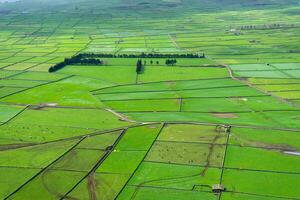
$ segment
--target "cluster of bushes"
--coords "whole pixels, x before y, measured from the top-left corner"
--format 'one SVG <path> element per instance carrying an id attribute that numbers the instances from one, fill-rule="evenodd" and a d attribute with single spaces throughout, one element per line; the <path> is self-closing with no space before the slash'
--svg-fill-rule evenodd
<path id="1" fill-rule="evenodd" d="M 91 57 L 110 58 L 205 58 L 205 54 L 204 53 L 200 55 L 201 54 L 191 54 L 193 53 L 185 54 L 168 54 L 150 53 L 132 54 L 112 54 L 96 53 L 98 54 L 92 53 L 86 53 L 82 54 L 78 54 L 84 57 Z"/>
<path id="2" fill-rule="evenodd" d="M 51 73 L 59 70 L 63 68 L 68 65 L 80 64 L 91 65 L 103 65 L 104 63 L 103 61 L 98 59 L 92 58 L 86 58 L 88 57 L 82 54 L 78 54 L 70 58 L 65 58 L 63 62 L 58 63 L 51 67 L 50 67 L 48 71 Z"/>
<path id="3" fill-rule="evenodd" d="M 165 62 L 166 65 L 172 65 L 172 66 L 176 64 L 177 62 L 177 60 L 175 59 L 167 59 Z"/>
<path id="4" fill-rule="evenodd" d="M 143 69 L 142 61 L 143 60 L 139 59 L 136 64 L 136 73 L 138 74 L 142 73 Z"/>

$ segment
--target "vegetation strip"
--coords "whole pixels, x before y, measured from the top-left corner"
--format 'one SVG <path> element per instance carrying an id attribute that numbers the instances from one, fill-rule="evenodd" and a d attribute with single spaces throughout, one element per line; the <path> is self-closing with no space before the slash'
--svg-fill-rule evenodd
<path id="1" fill-rule="evenodd" d="M 81 178 L 79 182 L 78 182 L 67 192 L 60 198 L 62 200 L 68 197 L 68 196 L 81 182 L 96 171 L 97 169 L 103 162 L 111 153 L 122 138 L 124 135 L 126 131 L 127 130 L 123 130 L 121 134 L 119 135 L 117 139 L 112 146 L 113 147 L 105 152 L 105 153 L 93 167 L 86 175 Z"/>
<path id="2" fill-rule="evenodd" d="M 10 198 L 16 193 L 20 190 L 26 185 L 34 179 L 41 174 L 46 170 L 52 165 L 63 157 L 77 147 L 86 137 L 82 137 L 77 143 L 67 150 L 67 151 L 57 158 L 52 162 L 46 166 L 46 167 L 41 170 L 36 174 L 24 183 L 14 191 L 4 198 L 5 200 Z"/>

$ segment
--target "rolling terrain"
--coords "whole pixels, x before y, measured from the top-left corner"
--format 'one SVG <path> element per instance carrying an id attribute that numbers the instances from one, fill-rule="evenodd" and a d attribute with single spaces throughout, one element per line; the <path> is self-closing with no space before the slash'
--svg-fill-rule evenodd
<path id="1" fill-rule="evenodd" d="M 0 199 L 23 199 L 138 200 L 171 199 L 240 200 L 300 200 L 300 71 L 300 1 L 265 0 L 261 1 L 227 0 L 217 1 L 197 0 L 109 1 L 57 0 L 22 0 L 15 2 L 0 4 Z M 79 55 L 88 55 L 73 63 L 67 61 Z M 60 63 L 65 64 L 57 70 L 50 70 Z M 141 59 L 141 68 L 136 67 Z"/>

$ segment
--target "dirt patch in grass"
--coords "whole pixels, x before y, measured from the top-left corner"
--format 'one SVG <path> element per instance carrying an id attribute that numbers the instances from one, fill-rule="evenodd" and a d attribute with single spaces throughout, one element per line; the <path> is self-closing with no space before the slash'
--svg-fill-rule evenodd
<path id="1" fill-rule="evenodd" d="M 212 116 L 219 118 L 238 118 L 238 116 L 232 113 L 211 113 Z"/>
<path id="2" fill-rule="evenodd" d="M 89 199 L 92 200 L 96 200 L 97 198 L 95 190 L 96 188 L 96 184 L 94 178 L 94 174 L 90 174 L 87 178 L 87 186 L 89 194 Z"/>

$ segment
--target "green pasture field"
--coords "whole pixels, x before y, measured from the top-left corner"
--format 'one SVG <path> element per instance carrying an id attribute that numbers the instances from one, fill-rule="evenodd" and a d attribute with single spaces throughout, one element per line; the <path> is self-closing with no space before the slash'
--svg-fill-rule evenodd
<path id="1" fill-rule="evenodd" d="M 70 190 L 70 188 L 74 186 L 85 174 L 85 172 L 65 171 L 53 170 L 49 169 L 46 173 L 43 173 L 35 178 L 23 187 L 16 193 L 11 197 L 15 199 L 32 198 L 38 198 L 42 196 L 43 196 L 43 199 L 49 199 L 57 198 L 57 194 L 63 195 L 64 194 Z"/>
<path id="2" fill-rule="evenodd" d="M 47 142 L 74 137 L 85 135 L 95 132 L 98 129 L 89 129 L 77 127 L 57 126 L 54 124 L 48 124 L 44 125 L 29 123 L 24 123 L 21 121 L 18 122 L 12 121 L 4 125 L 0 126 L 1 136 L 1 144 L 5 146 L 6 145 L 14 144 L 31 143 L 40 143 Z"/>
<path id="3" fill-rule="evenodd" d="M 92 184 L 91 188 L 93 189 L 95 197 L 101 199 L 114 199 L 125 184 L 129 177 L 129 175 L 124 174 L 120 174 L 98 173 L 94 173 L 82 181 L 68 196 L 68 198 L 72 198 L 89 199 L 90 195 L 90 188 L 86 186 Z"/>
<path id="4" fill-rule="evenodd" d="M 111 87 L 100 89 L 94 92 L 94 94 L 125 93 L 135 92 L 158 91 L 168 91 L 177 90 L 200 89 L 211 88 L 234 87 L 243 86 L 242 82 L 235 81 L 229 78 L 222 79 L 216 78 L 217 79 L 214 78 L 210 79 L 191 80 L 175 81 L 169 81 L 153 83 L 146 83 L 135 85 L 137 84 L 127 85 L 121 86 Z"/>
<path id="5" fill-rule="evenodd" d="M 181 80 L 201 79 L 218 78 L 224 78 L 228 77 L 226 68 L 202 67 L 204 68 L 187 67 L 183 68 L 179 67 L 158 67 L 146 66 L 142 74 L 139 75 L 138 79 L 139 83 L 152 82 L 162 81 Z"/>
<path id="6" fill-rule="evenodd" d="M 111 113 L 107 111 L 100 109 L 91 109 L 69 108 L 43 108 L 41 109 L 28 109 L 16 118 L 14 119 L 13 123 L 30 124 L 44 126 L 51 125 L 56 126 L 76 128 L 81 128 L 103 130 L 108 130 L 114 128 L 130 125 L 130 122 L 125 122 L 119 121 L 117 117 L 116 117 Z M 60 121 L 56 119 L 65 119 Z"/>
<path id="7" fill-rule="evenodd" d="M 206 113 L 184 112 L 149 112 L 151 113 L 144 112 L 126 113 L 122 113 L 128 116 L 132 119 L 140 121 L 157 122 L 161 122 L 165 121 L 170 122 L 203 122 L 224 124 L 247 125 L 253 126 L 274 127 L 294 128 L 298 128 L 299 126 L 298 120 L 299 116 L 299 111 L 267 111 L 263 112 L 237 113 L 231 113 L 227 114 L 221 113 Z"/>
<path id="8" fill-rule="evenodd" d="M 6 87 L 23 87 L 28 88 L 37 86 L 46 82 L 42 81 L 38 81 L 28 80 L 9 79 L 1 79 L 0 81 L 0 85 Z"/>
<path id="9" fill-rule="evenodd" d="M 279 199 L 292 198 L 298 198 L 299 193 L 296 189 L 299 182 L 299 175 L 297 174 L 274 173 L 270 172 L 261 172 L 242 170 L 225 170 L 223 177 L 223 184 L 228 186 L 227 190 L 232 191 L 246 193 L 251 194 L 271 196 L 278 197 Z"/>
<path id="10" fill-rule="evenodd" d="M 141 200 L 162 199 L 170 200 L 191 199 L 200 199 L 215 200 L 216 198 L 215 194 L 206 192 L 202 192 L 185 190 L 179 190 L 170 188 L 162 188 L 130 186 L 126 186 L 126 188 L 125 188 L 117 199 L 124 200 L 129 199 L 133 197 L 136 199 Z"/>
<path id="11" fill-rule="evenodd" d="M 78 141 L 76 140 L 69 140 L 71 141 L 58 142 L 39 145 L 34 145 L 32 146 L 14 149 L 13 145 L 10 150 L 8 146 L 8 149 L 5 151 L 1 151 L 1 156 L 0 165 L 3 166 L 15 167 L 32 168 L 37 168 L 41 169 L 49 164 L 64 153 L 70 148 Z"/>
<path id="12" fill-rule="evenodd" d="M 26 89 L 27 88 L 13 87 L 9 87 L 3 86 L 5 87 L 0 87 L 0 98 L 4 98 L 13 94 L 15 94 Z"/>
<path id="13" fill-rule="evenodd" d="M 279 79 L 267 78 L 249 78 L 246 80 L 253 84 L 261 85 L 276 84 L 295 84 L 300 83 L 300 80 L 299 79 L 283 78 Z"/>
<path id="14" fill-rule="evenodd" d="M 0 105 L 0 122 L 5 122 L 7 121 L 18 114 L 18 113 L 24 109 L 24 107 L 20 106 L 3 105 Z"/>
<path id="15" fill-rule="evenodd" d="M 273 95 L 283 98 L 288 99 L 299 99 L 300 97 L 300 91 L 298 90 L 296 91 L 290 91 L 276 92 L 272 92 Z"/>
<path id="16" fill-rule="evenodd" d="M 285 150 L 277 149 L 267 149 L 248 147 L 244 147 L 228 146 L 226 158 L 225 167 L 232 168 L 242 169 L 257 170 L 266 170 L 278 172 L 284 172 L 299 173 L 298 164 L 299 166 L 299 160 L 298 156 L 294 155 L 290 155 L 285 153 L 284 154 Z M 285 163 L 289 163 L 288 165 Z"/>
<path id="17" fill-rule="evenodd" d="M 145 187 L 164 188 L 188 190 L 191 191 L 195 185 L 202 185 L 203 191 L 210 191 L 210 187 L 205 187 L 205 185 L 211 185 L 219 182 L 221 170 L 214 168 L 208 168 L 203 176 L 200 175 L 204 169 L 203 167 L 182 165 L 168 164 L 147 162 L 143 162 L 143 163 L 133 177 L 128 184 L 130 186 L 138 186 L 137 190 L 140 188 Z"/>
<path id="18" fill-rule="evenodd" d="M 113 109 L 120 112 L 135 111 L 179 111 L 180 104 L 180 100 L 170 99 L 171 100 L 166 99 L 168 100 L 143 100 L 123 101 L 105 101 L 105 104 L 110 107 L 115 108 Z"/>
<path id="19" fill-rule="evenodd" d="M 145 160 L 147 161 L 158 162 L 177 164 L 196 165 L 214 167 L 221 167 L 223 159 L 224 149 L 224 145 L 213 144 L 215 145 L 209 144 L 198 144 L 191 142 L 177 142 L 157 141 L 153 146 Z"/>
<path id="20" fill-rule="evenodd" d="M 300 90 L 300 84 L 280 84 L 278 85 L 257 85 L 256 87 L 263 90 L 270 92 L 290 91 L 299 90 Z"/>
<path id="21" fill-rule="evenodd" d="M 53 74 L 42 72 L 26 72 L 19 74 L 15 76 L 14 75 L 14 79 L 28 80 L 45 81 L 55 81 L 63 78 L 67 76 L 58 74 Z"/>
<path id="22" fill-rule="evenodd" d="M 193 142 L 204 143 L 221 144 L 225 144 L 226 142 L 226 136 L 224 127 L 220 126 L 210 126 L 191 124 L 166 124 L 159 137 L 158 138 L 159 141 L 174 142 Z"/>
<path id="23" fill-rule="evenodd" d="M 217 112 L 249 112 L 253 111 L 272 110 L 295 110 L 297 109 L 286 104 L 283 104 L 273 98 L 268 96 L 264 97 L 257 97 L 225 98 L 213 98 L 191 99 L 183 99 L 182 111 L 185 112 L 212 112 L 210 113 Z"/>
<path id="24" fill-rule="evenodd" d="M 176 66 L 184 66 L 188 67 L 189 66 L 193 66 L 197 67 L 198 66 L 213 65 L 217 64 L 213 61 L 205 58 L 176 58 L 177 62 Z M 102 60 L 105 62 L 105 65 L 112 66 L 132 66 L 130 67 L 136 66 L 137 60 L 139 59 L 135 58 L 100 58 L 102 57 L 98 58 Z M 161 66 L 165 65 L 166 58 L 141 58 L 143 63 L 146 62 L 146 66 L 148 67 Z M 151 61 L 153 62 L 151 65 Z M 158 65 L 157 63 L 158 61 Z"/>
<path id="25" fill-rule="evenodd" d="M 10 77 L 16 75 L 23 72 L 18 71 L 8 70 L 0 70 L 0 77 L 1 79 Z"/>
<path id="26" fill-rule="evenodd" d="M 9 167 L 5 168 L 6 167 L 2 167 L 0 168 L 1 180 L 0 184 L 1 188 L 0 197 L 3 198 L 4 198 L 16 190 L 19 186 L 23 184 L 29 179 L 37 173 L 39 172 L 39 169 L 33 169 L 27 168 L 29 169 L 20 168 L 16 167 L 16 168 Z"/>
<path id="27" fill-rule="evenodd" d="M 68 66 L 61 70 L 57 73 L 55 74 L 73 75 L 77 75 L 83 77 L 91 78 L 96 79 L 101 81 L 105 81 L 112 84 L 118 84 L 135 83 L 136 77 L 135 68 L 134 66 L 130 67 L 122 66 L 79 66 L 73 65 L 75 66 Z"/>
<path id="28" fill-rule="evenodd" d="M 106 148 L 114 143 L 120 135 L 121 133 L 121 131 L 113 131 L 115 132 L 110 132 L 97 135 L 84 139 L 77 147 L 77 148 L 82 149 L 90 149 L 101 150 L 105 150 Z"/>
<path id="29" fill-rule="evenodd" d="M 231 131 L 230 139 L 229 140 L 229 144 L 237 145 L 243 147 L 243 146 L 247 146 L 267 148 L 281 149 L 300 150 L 300 144 L 297 139 L 299 137 L 298 135 L 298 131 L 294 131 L 272 130 L 257 129 L 245 128 L 238 128 L 234 127 Z"/>
<path id="30" fill-rule="evenodd" d="M 44 0 L 42 4 L 29 0 L 0 4 L 0 199 L 51 199 L 152 200 L 156 199 L 169 200 L 195 199 L 214 200 L 260 200 L 299 199 L 300 125 L 299 95 L 300 73 L 300 50 L 299 2 L 293 0 L 229 1 L 176 0 L 130 1 L 94 1 Z M 50 67 L 80 53 L 135 54 L 149 53 L 182 54 L 206 54 L 204 59 L 178 58 L 175 66 L 167 66 L 164 58 L 146 58 L 141 61 L 146 62 L 141 73 L 136 73 L 137 58 L 98 58 L 105 61 L 103 66 L 89 65 L 69 65 L 53 73 L 48 72 Z M 221 184 L 227 189 L 219 194 L 211 192 L 214 184 Z"/>
<path id="31" fill-rule="evenodd" d="M 97 100 L 97 98 L 93 96 L 89 93 L 90 90 L 107 86 L 110 86 L 111 84 L 102 81 L 84 77 L 79 77 L 71 77 L 59 82 L 45 84 L 39 87 L 34 88 L 21 93 L 18 93 L 3 99 L 4 102 L 9 102 L 13 103 L 20 102 L 28 104 L 32 103 L 33 104 L 53 103 L 62 106 L 74 106 L 97 107 L 103 107 L 103 104 Z"/>

